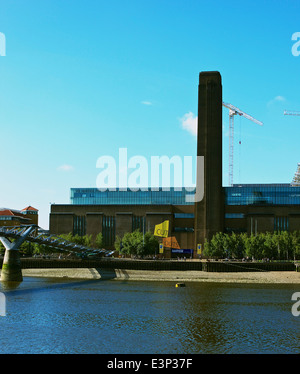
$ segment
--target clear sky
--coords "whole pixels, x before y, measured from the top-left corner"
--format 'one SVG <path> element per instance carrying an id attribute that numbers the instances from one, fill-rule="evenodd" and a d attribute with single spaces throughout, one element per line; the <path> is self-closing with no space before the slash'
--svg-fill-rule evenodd
<path id="1" fill-rule="evenodd" d="M 6 41 L 5 56 L 0 56 L 0 97 L 1 161 L 0 206 L 21 209 L 30 204 L 40 210 L 40 226 L 48 228 L 50 203 L 69 203 L 70 187 L 95 187 L 99 171 L 96 167 L 97 159 L 104 155 L 118 156 L 119 148 L 128 148 L 128 156 L 141 155 L 150 160 L 151 156 L 196 156 L 196 138 L 193 130 L 197 113 L 197 91 L 199 71 L 218 70 L 222 75 L 223 101 L 230 103 L 264 123 L 263 128 L 241 116 L 235 118 L 234 183 L 290 183 L 299 161 L 300 117 L 283 116 L 284 109 L 300 110 L 300 57 L 292 55 L 292 35 L 300 30 L 300 0 L 270 1 L 132 0 L 0 0 L 0 32 L 4 34 Z M 223 108 L 224 146 L 223 155 L 224 185 L 228 184 L 228 110 Z"/>

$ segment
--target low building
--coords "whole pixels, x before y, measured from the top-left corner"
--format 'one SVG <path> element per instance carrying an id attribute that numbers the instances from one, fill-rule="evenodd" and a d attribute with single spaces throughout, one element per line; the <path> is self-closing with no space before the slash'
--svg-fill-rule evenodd
<path id="1" fill-rule="evenodd" d="M 142 190 L 136 191 L 126 190 L 106 191 L 102 192 L 96 189 L 71 189 L 71 204 L 64 205 L 56 204 L 51 205 L 50 222 L 49 229 L 52 234 L 72 233 L 74 235 L 92 235 L 94 238 L 100 232 L 103 234 L 104 244 L 107 249 L 112 249 L 117 235 L 121 237 L 127 232 L 131 232 L 138 229 L 142 232 L 153 232 L 156 225 L 168 220 L 170 225 L 169 235 L 176 237 L 177 241 L 181 243 L 181 249 L 188 253 L 192 252 L 193 245 L 194 207 L 190 202 L 186 202 L 186 196 L 192 193 L 182 189 L 181 191 L 173 188 L 167 191 L 160 189 L 157 191 L 148 191 Z"/>
<path id="2" fill-rule="evenodd" d="M 225 223 L 224 232 L 246 232 L 249 234 L 255 234 L 261 232 L 288 231 L 292 232 L 300 229 L 300 187 L 294 187 L 289 184 L 243 184 L 223 188 L 225 193 Z"/>
<path id="3" fill-rule="evenodd" d="M 0 226 L 14 226 L 25 225 L 34 224 L 38 225 L 38 210 L 32 207 L 33 206 L 29 206 L 21 210 L 17 210 L 8 208 L 0 208 Z"/>
<path id="4" fill-rule="evenodd" d="M 77 188 L 71 190 L 71 204 L 62 205 L 58 204 L 51 205 L 50 222 L 50 233 L 56 234 L 69 233 L 81 235 L 91 235 L 95 237 L 98 233 L 102 232 L 106 248 L 112 248 L 117 235 L 121 237 L 126 233 L 139 229 L 143 232 L 149 231 L 153 232 L 156 225 L 168 220 L 170 225 L 169 230 L 169 237 L 175 237 L 182 251 L 174 248 L 174 254 L 183 254 L 196 253 L 194 246 L 195 211 L 195 205 L 188 196 L 195 192 L 184 189 L 178 190 L 172 188 L 168 190 L 148 191 L 142 190 L 136 191 L 126 190 L 106 191 L 102 192 L 94 188 Z M 255 234 L 260 232 L 289 231 L 300 230 L 300 187 L 293 187 L 288 184 L 245 184 L 222 188 L 224 196 L 224 232 L 245 232 L 249 234 Z"/>

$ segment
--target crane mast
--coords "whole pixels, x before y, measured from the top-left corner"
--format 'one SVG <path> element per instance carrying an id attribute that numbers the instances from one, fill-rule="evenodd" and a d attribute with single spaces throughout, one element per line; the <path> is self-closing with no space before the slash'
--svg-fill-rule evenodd
<path id="1" fill-rule="evenodd" d="M 297 169 L 294 175 L 293 179 L 291 183 L 291 186 L 300 186 L 300 163 L 297 164 Z"/>
<path id="2" fill-rule="evenodd" d="M 289 115 L 300 116 L 300 111 L 291 111 L 285 110 L 284 113 L 284 115 Z"/>
<path id="3" fill-rule="evenodd" d="M 295 173 L 292 182 L 291 181 L 291 186 L 300 186 L 300 163 L 298 163 L 296 172 Z M 284 115 L 287 115 L 300 116 L 300 111 L 295 111 L 285 110 L 284 113 Z"/>
<path id="4" fill-rule="evenodd" d="M 260 121 L 259 121 L 253 117 L 242 111 L 238 108 L 234 106 L 231 104 L 223 102 L 222 105 L 228 109 L 229 109 L 229 186 L 233 186 L 233 169 L 234 147 L 234 117 L 235 115 L 239 115 L 244 117 L 261 126 L 264 124 Z"/>

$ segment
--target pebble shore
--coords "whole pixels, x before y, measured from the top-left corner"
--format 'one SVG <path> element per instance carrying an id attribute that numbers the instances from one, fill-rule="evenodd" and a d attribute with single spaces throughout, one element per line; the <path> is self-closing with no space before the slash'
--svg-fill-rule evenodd
<path id="1" fill-rule="evenodd" d="M 276 284 L 300 284 L 300 272 L 284 271 L 254 272 L 233 272 L 227 273 L 223 272 L 185 271 L 157 271 L 135 270 L 113 269 L 83 268 L 72 268 L 58 269 L 22 269 L 23 277 L 34 277 L 76 279 L 128 280 L 141 281 L 163 281 L 186 282 L 208 282 L 231 283 L 245 283 Z"/>

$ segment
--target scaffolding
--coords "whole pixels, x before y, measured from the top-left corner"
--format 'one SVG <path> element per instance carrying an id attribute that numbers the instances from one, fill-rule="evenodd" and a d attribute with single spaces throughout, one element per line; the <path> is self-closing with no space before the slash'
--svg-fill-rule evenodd
<path id="1" fill-rule="evenodd" d="M 295 187 L 299 187 L 300 185 L 300 163 L 298 163 L 296 172 L 295 173 L 293 179 L 291 183 L 291 186 Z"/>

